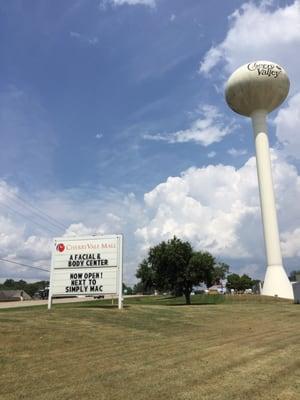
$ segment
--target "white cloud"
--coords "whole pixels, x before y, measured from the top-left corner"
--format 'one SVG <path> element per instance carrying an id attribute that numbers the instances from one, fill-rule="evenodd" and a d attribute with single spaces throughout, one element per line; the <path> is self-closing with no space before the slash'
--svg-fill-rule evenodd
<path id="1" fill-rule="evenodd" d="M 257 179 L 254 167 L 254 159 L 250 160 L 241 170 L 236 171 L 234 167 L 221 165 L 204 167 L 199 169 L 191 168 L 184 172 L 181 177 L 170 177 L 166 182 L 159 185 L 149 193 L 145 194 L 145 204 L 154 216 L 147 225 L 137 231 L 137 235 L 144 239 L 146 246 L 175 235 L 191 241 L 198 248 L 209 250 L 216 254 L 233 254 L 237 257 L 244 257 L 249 255 L 246 247 L 237 234 L 237 230 L 244 217 L 257 218 L 259 214 L 258 199 L 254 194 L 257 189 L 256 185 Z"/>
<path id="2" fill-rule="evenodd" d="M 292 4 L 279 8 L 273 8 L 274 2 L 262 2 L 258 6 L 253 2 L 246 3 L 233 13 L 229 19 L 230 27 L 224 40 L 216 46 L 211 47 L 204 57 L 200 65 L 200 72 L 204 74 L 213 73 L 214 68 L 220 63 L 224 66 L 226 75 L 230 73 L 239 66 L 252 60 L 272 60 L 277 62 L 286 68 L 293 83 L 292 90 L 296 91 L 300 89 L 300 76 L 299 59 L 298 55 L 300 52 L 300 4 L 298 0 Z"/>
<path id="3" fill-rule="evenodd" d="M 46 269 L 50 269 L 50 238 L 47 234 L 43 235 L 36 235 L 29 233 L 27 225 L 30 224 L 30 218 L 26 219 L 21 216 L 26 215 L 26 209 L 19 209 L 22 204 L 18 200 L 18 191 L 16 187 L 11 187 L 4 181 L 0 181 L 0 247 L 0 257 L 6 259 L 34 266 L 41 266 Z M 40 271 L 30 269 L 1 261 L 0 264 L 0 278 L 15 277 L 31 277 L 33 273 L 36 279 L 48 278 L 47 274 Z"/>
<path id="4" fill-rule="evenodd" d="M 156 0 L 105 0 L 100 3 L 100 8 L 105 8 L 106 4 L 110 3 L 111 4 L 115 6 L 128 5 L 142 5 L 151 7 L 155 7 L 156 5 Z"/>
<path id="5" fill-rule="evenodd" d="M 212 47 L 206 54 L 203 61 L 201 62 L 200 67 L 200 72 L 206 74 L 208 74 L 211 70 L 213 68 L 222 60 L 223 54 L 223 53 L 220 48 L 218 48 Z"/>
<path id="6" fill-rule="evenodd" d="M 19 247 L 16 248 L 15 255 L 16 258 L 24 260 L 29 260 L 33 265 L 37 262 L 43 264 L 44 260 L 47 260 L 45 264 L 45 268 L 50 268 L 50 264 L 49 260 L 50 254 L 51 239 L 48 237 L 44 237 L 33 235 L 26 237 L 24 234 L 24 240 Z"/>
<path id="7" fill-rule="evenodd" d="M 245 149 L 240 149 L 232 148 L 227 151 L 228 154 L 234 157 L 238 157 L 239 156 L 245 155 L 247 154 L 247 150 Z"/>
<path id="8" fill-rule="evenodd" d="M 145 248 L 175 235 L 191 242 L 196 248 L 211 251 L 214 255 L 231 260 L 240 260 L 240 266 L 261 265 L 260 274 L 263 275 L 265 259 L 260 210 L 255 157 L 251 157 L 240 169 L 229 166 L 220 165 L 201 168 L 190 168 L 179 177 L 171 177 L 156 187 L 150 192 L 145 194 L 144 200 L 149 217 L 147 224 L 137 230 L 136 235 L 144 241 Z M 272 151 L 273 172 L 281 231 L 285 232 L 282 237 L 285 257 L 292 257 L 300 252 L 300 240 L 294 240 L 290 247 L 284 244 L 287 240 L 300 225 L 300 217 L 296 199 L 300 199 L 300 179 L 295 168 L 282 159 L 277 152 Z"/>
<path id="9" fill-rule="evenodd" d="M 99 40 L 98 37 L 97 37 L 93 36 L 95 37 L 87 38 L 87 42 L 91 45 L 95 45 L 97 44 Z"/>
<path id="10" fill-rule="evenodd" d="M 14 252 L 15 247 L 24 233 L 24 226 L 15 223 L 9 218 L 2 215 L 0 218 L 0 228 L 1 232 L 0 237 L 0 254 L 2 258 L 11 253 Z"/>
<path id="11" fill-rule="evenodd" d="M 214 158 L 215 157 L 217 153 L 214 151 L 212 151 L 208 153 L 207 156 L 209 158 Z"/>
<path id="12" fill-rule="evenodd" d="M 98 37 L 94 36 L 90 37 L 84 34 L 83 34 L 73 31 L 70 32 L 70 37 L 74 38 L 78 40 L 83 43 L 93 46 L 97 44 L 99 40 Z"/>
<path id="13" fill-rule="evenodd" d="M 159 133 L 157 134 L 149 134 L 143 135 L 144 139 L 161 141 L 165 141 L 169 143 L 178 143 L 195 142 L 206 147 L 214 143 L 219 142 L 235 128 L 231 124 L 225 125 L 224 120 L 224 116 L 220 113 L 218 111 L 216 107 L 209 105 L 204 105 L 199 111 L 201 117 L 193 121 L 188 129 L 176 131 L 176 132 L 164 134 Z"/>
<path id="14" fill-rule="evenodd" d="M 143 135 L 143 139 L 147 140 L 160 141 L 169 141 L 168 138 L 169 137 L 165 134 L 161 134 L 157 133 L 159 134 L 145 134 Z"/>
<path id="15" fill-rule="evenodd" d="M 284 232 L 282 235 L 282 251 L 284 256 L 289 257 L 300 257 L 300 245 L 299 247 L 300 239 L 300 228 L 296 228 L 294 231 L 290 232 Z"/>
<path id="16" fill-rule="evenodd" d="M 7 259 L 13 261 L 50 270 L 50 245 L 51 241 L 49 237 L 44 237 L 26 234 L 25 223 L 21 223 L 10 218 L 0 216 L 0 228 L 1 232 L 0 239 L 0 245 L 1 249 L 0 254 L 1 258 Z M 43 279 L 48 279 L 49 275 L 45 272 L 20 266 L 2 261 L 0 261 L 0 279 L 7 278 L 27 278 L 35 277 L 36 280 Z"/>
<path id="17" fill-rule="evenodd" d="M 283 149 L 285 153 L 294 157 L 298 159 L 300 158 L 300 136 L 299 132 L 300 122 L 300 92 L 292 97 L 291 97 L 286 107 L 280 109 L 274 121 L 276 125 L 276 136 L 283 146 Z"/>
<path id="18" fill-rule="evenodd" d="M 13 221 L 7 214 L 7 206 L 9 206 L 10 201 L 10 197 L 18 192 L 15 188 L 10 187 L 5 181 L 0 181 L 0 203 L 1 207 L 0 222 L 0 257 L 2 258 L 9 254 L 13 253 L 16 247 L 19 242 L 19 239 L 23 237 L 25 229 L 24 222 L 23 224 L 18 221 Z"/>
<path id="19" fill-rule="evenodd" d="M 251 277 L 257 277 L 260 272 L 261 268 L 261 266 L 257 264 L 247 264 L 243 266 L 239 269 L 239 274 L 246 274 L 250 276 Z"/>
<path id="20" fill-rule="evenodd" d="M 95 137 L 97 138 L 95 139 L 100 139 L 104 136 L 103 135 L 102 133 L 98 133 L 98 135 L 97 133 Z"/>
<path id="21" fill-rule="evenodd" d="M 91 227 L 87 227 L 84 223 L 80 222 L 79 223 L 75 223 L 71 224 L 65 232 L 63 236 L 67 237 L 72 236 L 80 236 L 91 235 L 96 234 L 97 229 L 95 229 Z"/>
<path id="22" fill-rule="evenodd" d="M 70 37 L 76 38 L 80 39 L 82 36 L 80 33 L 72 31 L 70 31 Z"/>
<path id="23" fill-rule="evenodd" d="M 93 235 L 97 235 L 112 234 L 112 225 L 115 233 L 120 233 L 124 224 L 122 218 L 112 213 L 109 212 L 104 215 L 103 222 L 98 225 L 96 224 L 89 224 L 88 226 L 82 222 L 76 223 L 72 223 L 65 232 L 63 236 L 76 236 Z"/>

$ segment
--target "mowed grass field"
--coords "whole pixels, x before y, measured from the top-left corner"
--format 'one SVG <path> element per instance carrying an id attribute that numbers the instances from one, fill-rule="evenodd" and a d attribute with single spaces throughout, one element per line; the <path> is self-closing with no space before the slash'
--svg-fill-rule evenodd
<path id="1" fill-rule="evenodd" d="M 0 400 L 25 399 L 57 400 L 72 399 L 112 400 L 117 399 L 176 399 L 230 400 L 235 399 L 300 400 L 300 306 L 289 302 L 253 296 L 229 297 L 192 296 L 193 306 L 183 306 L 183 299 L 153 298 L 138 298 L 127 300 L 127 306 L 121 312 L 102 300 L 76 304 L 55 305 L 49 313 L 44 306 L 18 309 L 2 310 L 0 316 Z"/>

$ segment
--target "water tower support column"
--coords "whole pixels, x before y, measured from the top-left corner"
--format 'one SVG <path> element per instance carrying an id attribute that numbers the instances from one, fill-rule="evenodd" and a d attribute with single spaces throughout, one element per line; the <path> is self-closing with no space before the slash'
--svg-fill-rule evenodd
<path id="1" fill-rule="evenodd" d="M 268 137 L 266 120 L 267 112 L 264 110 L 256 110 L 251 115 L 254 134 L 256 153 L 257 172 L 259 187 L 262 218 L 266 251 L 267 267 L 262 294 L 272 296 L 276 295 L 280 297 L 294 299 L 292 286 L 282 265 L 282 260 L 276 210 L 272 176 Z"/>

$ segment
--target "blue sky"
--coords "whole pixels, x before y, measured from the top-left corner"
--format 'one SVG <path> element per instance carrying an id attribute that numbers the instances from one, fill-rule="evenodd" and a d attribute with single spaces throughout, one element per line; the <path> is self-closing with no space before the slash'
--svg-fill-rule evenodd
<path id="1" fill-rule="evenodd" d="M 262 277 L 265 264 L 261 230 L 252 133 L 249 120 L 233 114 L 224 103 L 223 84 L 232 71 L 241 64 L 258 59 L 274 60 L 287 68 L 291 81 L 290 96 L 281 109 L 271 114 L 269 123 L 282 245 L 287 270 L 297 267 L 300 250 L 297 239 L 300 235 L 300 215 L 293 202 L 300 196 L 299 171 L 300 141 L 297 137 L 300 99 L 299 64 L 297 58 L 300 48 L 300 14 L 298 1 L 256 1 L 142 0 L 84 0 L 59 2 L 3 0 L 0 4 L 0 42 L 1 54 L 0 77 L 0 227 L 2 231 L 0 256 L 33 265 L 50 265 L 49 244 L 52 236 L 95 233 L 125 233 L 125 280 L 133 284 L 135 269 L 149 246 L 176 235 L 192 242 L 195 248 L 208 250 L 232 266 L 232 270 Z M 15 198 L 16 194 L 61 222 L 66 230 L 52 229 L 31 210 Z M 36 279 L 47 275 L 1 263 L 0 279 L 9 276 Z"/>

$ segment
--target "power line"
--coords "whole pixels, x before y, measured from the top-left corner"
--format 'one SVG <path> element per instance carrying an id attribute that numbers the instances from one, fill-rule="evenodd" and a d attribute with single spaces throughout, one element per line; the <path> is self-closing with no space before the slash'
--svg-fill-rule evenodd
<path id="1" fill-rule="evenodd" d="M 66 230 L 68 227 L 53 217 L 49 215 L 37 207 L 33 205 L 20 196 L 14 193 L 9 192 L 10 195 L 12 195 L 20 200 L 26 205 L 33 210 L 36 214 L 40 214 L 41 218 L 48 219 L 50 223 L 54 224 L 61 229 Z"/>
<path id="2" fill-rule="evenodd" d="M 41 228 L 45 230 L 45 229 L 49 232 L 53 234 L 54 232 L 56 235 L 56 231 L 54 231 L 54 229 L 50 227 L 45 227 L 45 225 L 43 225 L 34 220 L 30 218 L 24 214 L 17 210 L 16 210 L 8 205 L 1 201 L 0 202 L 3 207 L 7 208 L 12 211 L 12 212 L 17 214 L 28 220 Z"/>
<path id="3" fill-rule="evenodd" d="M 37 207 L 33 205 L 19 195 L 15 193 L 9 192 L 4 193 L 10 197 L 14 197 L 20 201 L 28 208 L 36 214 L 39 218 L 43 219 L 48 223 L 52 224 L 56 229 L 58 228 L 64 230 L 68 228 L 68 227 L 53 217 L 49 215 Z"/>
<path id="4" fill-rule="evenodd" d="M 50 272 L 50 271 L 39 266 L 40 267 L 36 267 L 21 263 L 15 261 L 9 260 L 2 258 L 0 258 L 0 261 L 2 261 L 18 265 L 28 268 L 40 270 L 48 272 Z"/>

